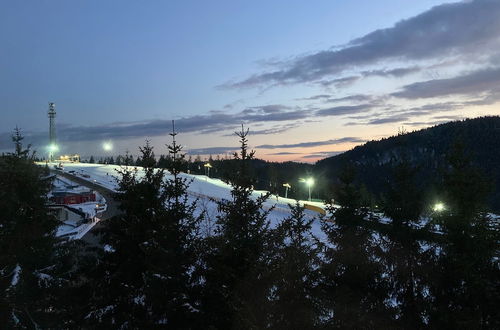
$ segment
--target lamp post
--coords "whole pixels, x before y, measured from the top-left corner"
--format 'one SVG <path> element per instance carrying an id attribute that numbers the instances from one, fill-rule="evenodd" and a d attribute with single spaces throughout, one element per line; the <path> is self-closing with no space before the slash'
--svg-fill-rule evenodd
<path id="1" fill-rule="evenodd" d="M 205 171 L 208 178 L 210 173 L 210 168 L 212 168 L 212 165 L 210 163 L 206 163 L 205 165 L 204 163 Z"/>
<path id="2" fill-rule="evenodd" d="M 113 148 L 113 144 L 111 142 L 107 141 L 102 144 L 103 151 L 104 150 L 106 152 L 110 152 Z M 108 159 L 106 156 L 104 162 L 106 164 L 108 164 Z"/>
<path id="3" fill-rule="evenodd" d="M 54 161 L 54 157 L 55 153 L 59 150 L 59 148 L 57 144 L 51 144 L 48 146 L 49 154 L 49 162 L 53 162 Z"/>
<path id="4" fill-rule="evenodd" d="M 284 183 L 283 186 L 283 187 L 287 188 L 285 190 L 285 198 L 287 198 L 288 189 L 292 188 L 290 187 L 292 186 L 288 183 Z"/>
<path id="5" fill-rule="evenodd" d="M 303 182 L 307 185 L 308 189 L 308 193 L 309 197 L 308 200 L 311 201 L 311 188 L 314 184 L 314 179 L 311 177 L 310 177 L 306 179 L 302 178 L 298 180 L 301 182 Z"/>

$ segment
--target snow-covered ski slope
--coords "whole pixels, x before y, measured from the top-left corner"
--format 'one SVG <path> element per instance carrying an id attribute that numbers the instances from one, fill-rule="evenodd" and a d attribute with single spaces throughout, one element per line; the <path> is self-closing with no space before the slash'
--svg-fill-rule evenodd
<path id="1" fill-rule="evenodd" d="M 231 186 L 218 179 L 209 178 L 203 175 L 195 175 L 182 173 L 181 177 L 188 179 L 190 183 L 188 193 L 191 199 L 198 199 L 198 206 L 206 212 L 208 217 L 214 218 L 217 213 L 217 206 L 214 200 L 231 199 Z M 65 163 L 62 170 L 112 190 L 116 190 L 118 186 L 117 179 L 119 176 L 118 170 L 123 167 L 116 165 L 93 164 L 81 163 Z M 272 209 L 269 216 L 272 226 L 290 215 L 289 204 L 295 204 L 296 200 L 271 195 L 264 205 L 267 210 Z M 301 205 L 308 204 L 325 209 L 325 205 L 319 202 L 299 201 Z M 313 231 L 316 235 L 321 233 L 319 219 L 314 222 Z M 252 196 L 256 198 L 268 192 L 266 191 L 254 190 Z M 310 210 L 306 210 L 306 216 L 311 217 L 319 217 L 318 213 Z M 130 169 L 136 169 L 139 178 L 143 172 L 141 167 L 131 166 Z M 170 174 L 166 171 L 166 177 L 169 178 Z M 50 166 L 56 165 L 52 163 Z"/>

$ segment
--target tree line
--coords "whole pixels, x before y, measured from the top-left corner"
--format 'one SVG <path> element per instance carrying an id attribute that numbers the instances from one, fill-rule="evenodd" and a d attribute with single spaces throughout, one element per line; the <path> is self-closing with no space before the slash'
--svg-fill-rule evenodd
<path id="1" fill-rule="evenodd" d="M 140 149 L 140 170 L 129 167 L 120 168 L 117 194 L 122 214 L 106 221 L 100 232 L 101 242 L 95 247 L 80 241 L 63 241 L 54 236 L 58 223 L 45 209 L 51 181 L 45 168 L 33 164 L 34 154 L 22 146 L 22 137 L 18 131 L 14 136 L 15 152 L 0 157 L 0 248 L 0 320 L 7 328 L 34 328 L 133 329 L 156 328 L 185 329 L 410 329 L 433 328 L 479 329 L 500 327 L 498 311 L 500 287 L 498 219 L 484 211 L 489 183 L 473 165 L 463 147 L 458 144 L 447 155 L 448 169 L 442 176 L 437 193 L 445 207 L 439 210 L 428 209 L 425 191 L 416 183 L 418 169 L 404 157 L 400 158 L 377 214 L 364 206 L 362 189 L 356 182 L 356 168 L 346 163 L 334 188 L 336 205 L 329 205 L 326 217 L 312 217 L 300 204 L 290 205 L 290 216 L 277 222 L 270 218 L 270 210 L 262 207 L 270 195 L 252 199 L 254 152 L 248 149 L 247 129 L 237 132 L 241 148 L 233 157 L 234 167 L 228 178 L 232 188 L 230 199 L 218 201 L 216 217 L 204 212 L 200 201 L 192 199 L 187 192 L 190 182 L 182 174 L 185 157 L 173 131 L 168 149 L 171 160 L 166 168 L 157 169 L 153 147 L 147 143 Z M 312 230 L 315 223 L 321 223 L 321 231 Z"/>
<path id="2" fill-rule="evenodd" d="M 313 175 L 314 165 L 306 163 L 288 162 L 278 163 L 254 158 L 248 161 L 251 165 L 248 169 L 253 180 L 253 188 L 259 190 L 266 190 L 281 196 L 285 196 L 285 187 L 282 185 L 286 183 L 292 185 L 287 191 L 287 196 L 291 198 L 302 199 L 308 199 L 308 193 L 307 188 L 304 184 L 299 183 L 299 179 Z M 230 181 L 233 172 L 238 170 L 237 160 L 230 158 L 227 154 L 222 157 L 219 154 L 214 157 L 211 155 L 207 158 L 203 160 L 200 155 L 185 157 L 182 162 L 178 165 L 180 170 L 187 173 L 198 175 L 207 175 L 213 178 L 221 179 L 226 182 Z M 134 157 L 127 153 L 123 155 L 103 157 L 99 158 L 92 156 L 82 161 L 90 163 L 101 164 L 141 166 L 141 156 Z M 166 155 L 162 154 L 155 157 L 155 162 L 153 166 L 157 168 L 167 168 L 171 167 L 172 159 L 171 155 Z M 325 196 L 320 189 L 312 195 L 319 200 Z M 208 163 L 212 166 L 209 170 L 204 166 Z"/>

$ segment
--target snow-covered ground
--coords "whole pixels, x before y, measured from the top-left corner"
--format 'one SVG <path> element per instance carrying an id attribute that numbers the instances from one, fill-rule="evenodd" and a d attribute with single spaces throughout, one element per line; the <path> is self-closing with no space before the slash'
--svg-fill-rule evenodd
<path id="1" fill-rule="evenodd" d="M 192 201 L 198 200 L 198 212 L 204 211 L 207 216 L 207 222 L 204 228 L 209 231 L 213 226 L 213 222 L 218 213 L 217 204 L 213 201 L 219 201 L 223 199 L 231 200 L 231 186 L 218 179 L 209 178 L 203 175 L 197 175 L 182 173 L 181 177 L 185 178 L 190 181 L 188 193 Z M 90 182 L 94 183 L 111 190 L 116 191 L 118 184 L 119 170 L 124 167 L 116 165 L 93 164 L 81 163 L 65 163 L 63 167 L 63 171 L 77 176 Z M 293 199 L 288 199 L 274 195 L 270 195 L 268 199 L 264 204 L 264 209 L 270 210 L 269 217 L 272 226 L 274 226 L 284 219 L 290 216 L 289 204 L 293 205 L 297 202 Z M 313 232 L 319 239 L 324 239 L 325 235 L 321 229 L 321 225 L 318 212 L 309 210 L 305 210 L 306 217 L 316 219 L 313 223 Z M 390 219 L 379 213 L 371 213 L 380 223 L 390 223 Z M 326 208 L 326 204 L 319 202 L 299 201 L 300 205 L 309 204 L 324 209 Z M 252 196 L 256 198 L 268 192 L 266 191 L 254 190 Z M 132 166 L 130 169 L 136 169 L 139 177 L 143 174 L 141 167 Z M 427 222 L 428 220 L 418 224 L 411 224 L 416 228 L 422 228 Z M 497 224 L 500 216 L 491 214 Z M 167 178 L 171 177 L 169 173 L 165 172 Z M 438 229 L 436 233 L 440 233 Z"/>
<path id="2" fill-rule="evenodd" d="M 65 237 L 71 240 L 76 239 L 80 239 L 96 225 L 100 220 L 99 218 L 94 218 L 88 222 L 79 225 L 69 222 L 65 222 L 57 228 L 56 237 Z"/>
<path id="3" fill-rule="evenodd" d="M 200 211 L 203 210 L 207 213 L 208 218 L 214 219 L 217 214 L 217 206 L 214 200 L 231 199 L 231 186 L 218 179 L 214 179 L 203 175 L 197 175 L 182 173 L 181 177 L 188 179 L 190 182 L 188 193 L 193 200 L 198 199 L 198 206 Z M 94 164 L 80 163 L 65 163 L 63 167 L 63 171 L 77 176 L 112 190 L 116 191 L 117 187 L 117 180 L 121 166 L 115 165 Z M 289 205 L 297 202 L 293 199 L 286 199 L 272 194 L 269 199 L 264 203 L 264 208 L 270 210 L 269 219 L 274 226 L 283 219 L 290 216 Z M 318 218 L 313 225 L 313 231 L 315 235 L 320 236 L 324 235 L 321 230 Z M 319 202 L 299 201 L 301 205 L 307 204 L 316 206 L 324 209 L 325 205 Z M 256 198 L 267 193 L 267 191 L 254 190 L 252 196 Z M 305 210 L 306 216 L 317 218 L 319 213 L 309 210 Z M 138 167 L 129 167 L 132 169 L 136 168 L 138 176 L 142 176 L 142 168 Z M 166 177 L 169 178 L 170 174 L 166 171 Z"/>

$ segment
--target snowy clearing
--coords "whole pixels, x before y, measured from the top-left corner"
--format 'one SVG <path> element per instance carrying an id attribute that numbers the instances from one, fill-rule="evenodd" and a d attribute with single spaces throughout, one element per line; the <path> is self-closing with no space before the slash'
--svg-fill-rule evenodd
<path id="1" fill-rule="evenodd" d="M 214 220 L 217 213 L 217 204 L 213 201 L 227 200 L 231 200 L 231 186 L 219 179 L 210 178 L 203 175 L 197 175 L 182 173 L 180 176 L 190 181 L 188 192 L 191 200 L 198 199 L 198 208 L 200 212 L 205 211 L 210 219 Z M 63 167 L 63 171 L 76 176 L 111 190 L 116 191 L 118 186 L 117 179 L 119 176 L 118 170 L 126 167 L 115 165 L 79 163 L 65 163 Z M 295 205 L 296 200 L 270 195 L 269 199 L 264 204 L 264 208 L 268 210 L 272 209 L 269 215 L 272 227 L 290 215 L 289 204 Z M 322 238 L 324 234 L 321 230 L 320 226 L 319 213 L 309 210 L 305 210 L 306 216 L 316 218 L 313 224 L 313 232 L 318 238 Z M 326 204 L 318 202 L 299 201 L 301 205 L 308 204 L 324 209 Z M 255 190 L 252 195 L 255 198 L 268 193 L 267 191 Z M 137 174 L 139 178 L 142 174 L 142 167 L 130 166 L 129 169 L 137 169 Z M 165 171 L 166 179 L 172 178 L 168 171 Z M 50 167 L 56 164 L 49 164 Z M 207 223 L 207 228 L 211 225 Z"/>

